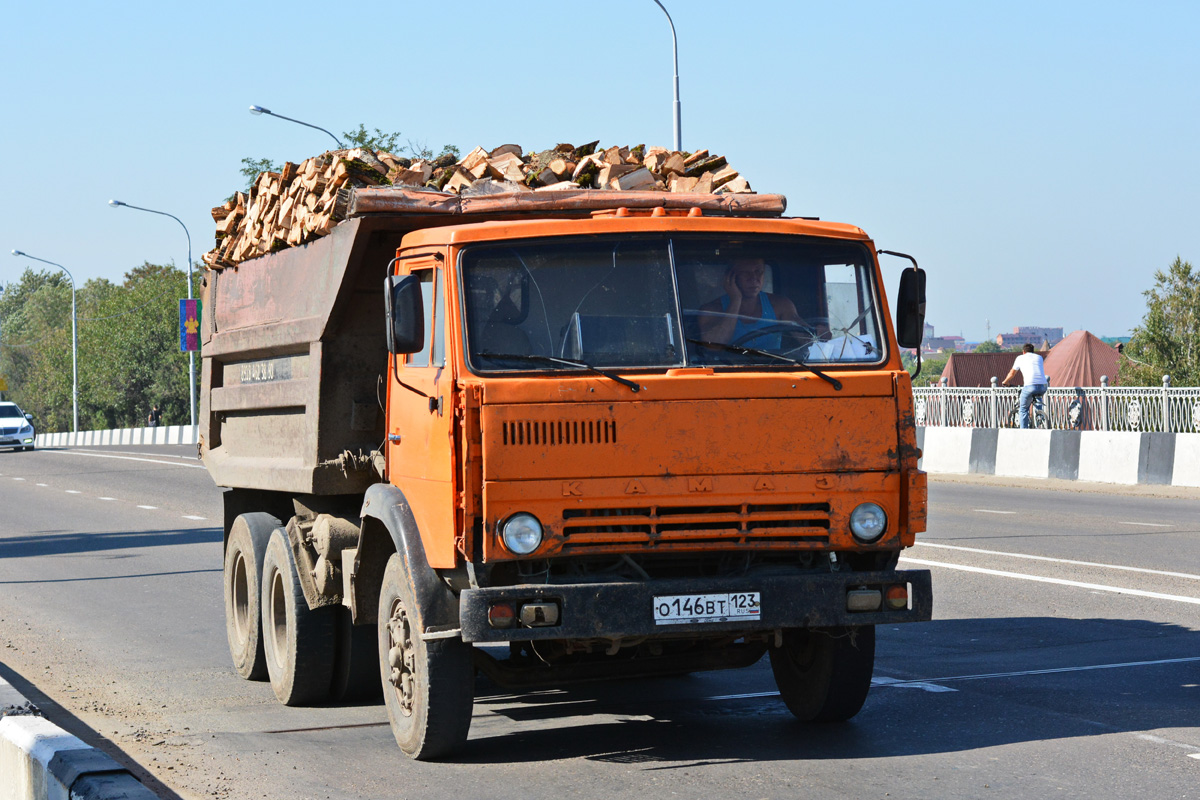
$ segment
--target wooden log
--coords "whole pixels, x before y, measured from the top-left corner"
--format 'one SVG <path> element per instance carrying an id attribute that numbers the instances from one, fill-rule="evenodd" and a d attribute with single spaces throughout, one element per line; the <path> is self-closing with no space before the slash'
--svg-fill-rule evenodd
<path id="1" fill-rule="evenodd" d="M 547 168 L 560 180 L 566 180 L 570 179 L 577 165 L 574 162 L 561 158 L 550 160 Z"/>
<path id="2" fill-rule="evenodd" d="M 659 172 L 665 176 L 673 174 L 676 175 L 683 175 L 686 169 L 685 160 L 682 153 L 674 152 L 669 154 L 663 163 Z"/>
<path id="3" fill-rule="evenodd" d="M 712 185 L 714 191 L 723 186 L 737 177 L 739 173 L 730 166 L 726 165 L 715 172 L 712 177 Z"/>
<path id="4" fill-rule="evenodd" d="M 709 157 L 709 152 L 706 148 L 695 152 L 685 158 L 685 167 L 689 167 L 694 164 L 704 159 Z"/>
<path id="5" fill-rule="evenodd" d="M 578 162 L 585 156 L 593 155 L 599 143 L 599 139 L 575 148 L 571 152 L 571 160 Z"/>
<path id="6" fill-rule="evenodd" d="M 712 173 L 706 173 L 700 176 L 692 190 L 694 193 L 707 194 L 711 193 L 713 188 L 712 181 Z"/>
<path id="7" fill-rule="evenodd" d="M 617 146 L 613 146 L 605 150 L 602 155 L 604 162 L 610 165 L 621 165 L 626 163 L 621 151 L 623 149 Z"/>
<path id="8" fill-rule="evenodd" d="M 454 170 L 450 178 L 443 186 L 444 190 L 457 193 L 463 189 L 471 186 L 476 181 L 470 172 L 460 166 Z"/>
<path id="9" fill-rule="evenodd" d="M 738 176 L 715 190 L 717 193 L 726 194 L 741 194 L 753 192 L 748 182 L 744 177 Z"/>
<path id="10" fill-rule="evenodd" d="M 284 185 L 289 184 L 297 174 L 297 169 L 298 165 L 290 161 L 284 163 L 280 176 L 280 182 Z"/>
<path id="11" fill-rule="evenodd" d="M 687 168 L 684 174 L 687 177 L 699 177 L 707 172 L 712 172 L 726 165 L 726 159 L 722 156 L 714 156 L 697 161 L 693 161 L 689 166 L 685 161 Z"/>
<path id="12" fill-rule="evenodd" d="M 470 171 L 480 163 L 487 160 L 488 154 L 482 147 L 476 147 L 461 160 L 458 164 L 465 170 Z"/>
<path id="13" fill-rule="evenodd" d="M 613 189 L 625 191 L 646 190 L 651 190 L 655 188 L 656 180 L 652 173 L 643 166 L 627 165 L 635 168 L 622 175 L 612 178 L 608 186 Z"/>
<path id="14" fill-rule="evenodd" d="M 697 178 L 680 177 L 672 178 L 669 184 L 670 192 L 675 193 L 693 193 L 698 182 Z"/>
<path id="15" fill-rule="evenodd" d="M 519 145 L 513 144 L 503 144 L 487 153 L 488 159 L 496 159 L 505 155 L 514 155 L 519 159 L 523 156 L 523 150 Z"/>
<path id="16" fill-rule="evenodd" d="M 231 209 L 225 207 L 225 205 L 214 207 L 211 210 L 211 214 L 215 223 L 219 223 L 229 216 Z"/>

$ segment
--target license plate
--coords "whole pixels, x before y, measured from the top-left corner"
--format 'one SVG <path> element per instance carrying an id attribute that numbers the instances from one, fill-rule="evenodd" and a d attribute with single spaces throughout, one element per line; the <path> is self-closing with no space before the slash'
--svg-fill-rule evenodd
<path id="1" fill-rule="evenodd" d="M 665 596 L 654 596 L 653 601 L 654 618 L 656 625 L 757 620 L 761 617 L 760 592 L 742 592 L 742 593 Z"/>

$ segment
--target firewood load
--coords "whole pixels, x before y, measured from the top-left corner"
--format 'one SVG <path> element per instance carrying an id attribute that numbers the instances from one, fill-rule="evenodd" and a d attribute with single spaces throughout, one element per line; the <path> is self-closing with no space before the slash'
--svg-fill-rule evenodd
<path id="1" fill-rule="evenodd" d="M 753 194 L 750 184 L 721 157 L 703 150 L 692 153 L 671 151 L 661 147 L 615 147 L 599 150 L 597 141 L 577 147 L 563 143 L 550 150 L 525 154 L 518 145 L 506 144 L 489 151 L 477 147 L 457 162 L 451 154 L 435 160 L 414 160 L 363 148 L 329 151 L 299 163 L 286 162 L 280 172 L 262 172 L 248 192 L 239 192 L 211 212 L 216 223 L 216 247 L 201 257 L 211 269 L 225 268 L 258 256 L 299 245 L 329 233 L 349 214 L 354 191 L 378 187 L 417 188 L 464 196 L 589 189 L 696 194 Z"/>

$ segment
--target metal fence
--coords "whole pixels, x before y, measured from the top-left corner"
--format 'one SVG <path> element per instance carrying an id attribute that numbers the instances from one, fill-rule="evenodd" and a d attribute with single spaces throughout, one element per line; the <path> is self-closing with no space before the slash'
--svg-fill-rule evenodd
<path id="1" fill-rule="evenodd" d="M 1105 378 L 1100 387 L 1074 388 L 1050 388 L 1043 397 L 1043 407 L 1039 412 L 1031 408 L 1031 422 L 1034 427 L 1052 429 L 1151 432 L 1200 433 L 1200 387 L 1171 387 L 1169 376 L 1164 376 L 1162 387 L 1109 387 Z M 949 387 L 944 384 L 933 387 L 913 388 L 917 425 L 928 426 L 991 428 L 1018 427 L 1018 407 L 1020 387 L 999 387 L 997 378 L 992 378 L 992 387 Z"/>

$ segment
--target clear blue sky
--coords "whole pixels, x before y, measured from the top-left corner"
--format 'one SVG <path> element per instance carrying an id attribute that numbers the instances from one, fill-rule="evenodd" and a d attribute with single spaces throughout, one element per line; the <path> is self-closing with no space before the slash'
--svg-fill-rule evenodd
<path id="1" fill-rule="evenodd" d="M 679 35 L 684 147 L 723 153 L 757 190 L 787 194 L 790 213 L 860 224 L 882 247 L 913 253 L 929 273 L 929 319 L 941 333 L 977 340 L 1020 325 L 1047 325 L 1120 336 L 1142 319 L 1144 291 L 1176 255 L 1200 264 L 1200 3 L 1010 2 L 846 2 L 665 0 Z M 0 194 L 0 244 L 65 264 L 80 282 L 99 275 L 115 280 L 142 261 L 184 263 L 183 232 L 169 219 L 105 206 L 110 198 L 172 212 L 192 230 L 194 259 L 213 244 L 209 209 L 240 186 L 239 161 L 244 155 L 298 161 L 331 144 L 321 133 L 246 112 L 252 103 L 341 132 L 363 123 L 431 145 L 492 146 L 511 141 L 538 150 L 561 141 L 671 145 L 671 41 L 665 18 L 652 0 L 610 0 L 580 6 L 540 0 L 506 3 L 463 0 L 364 2 L 342 7 L 306 1 L 213 3 L 10 3 L 5 8 L 0 70 L 5 188 Z M 12 280 L 29 262 L 8 256 L 0 281 Z M 900 267 L 887 265 L 891 292 Z"/>

